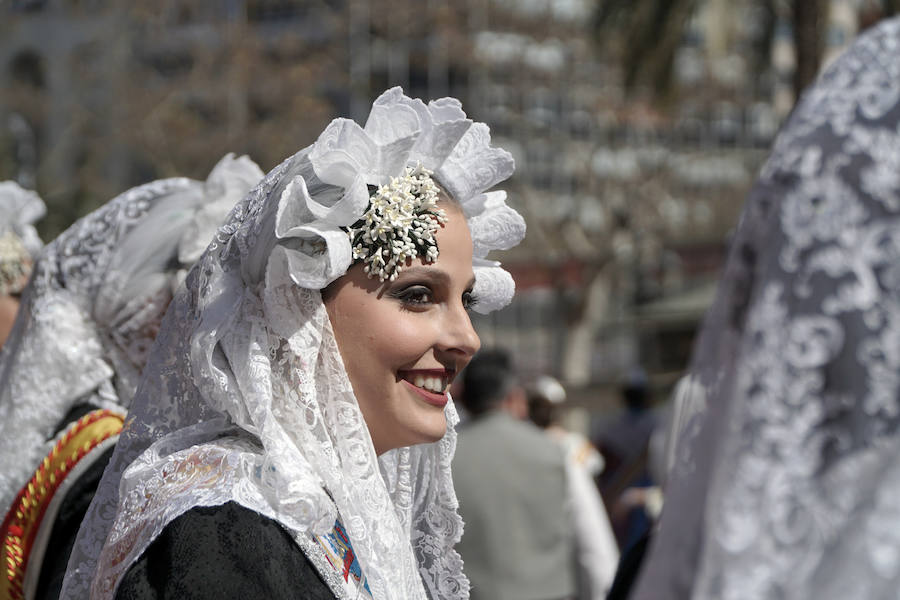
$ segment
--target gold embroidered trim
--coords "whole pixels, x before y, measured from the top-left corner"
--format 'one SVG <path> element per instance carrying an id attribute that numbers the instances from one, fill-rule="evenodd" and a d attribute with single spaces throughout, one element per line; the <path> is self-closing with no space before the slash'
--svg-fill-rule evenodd
<path id="1" fill-rule="evenodd" d="M 70 426 L 39 466 L 32 477 L 15 498 L 0 528 L 0 542 L 2 546 L 2 558 L 0 582 L 0 600 L 22 600 L 24 578 L 34 540 L 50 501 L 72 468 L 92 450 L 104 441 L 121 433 L 125 417 L 108 410 L 96 410 L 87 414 Z"/>

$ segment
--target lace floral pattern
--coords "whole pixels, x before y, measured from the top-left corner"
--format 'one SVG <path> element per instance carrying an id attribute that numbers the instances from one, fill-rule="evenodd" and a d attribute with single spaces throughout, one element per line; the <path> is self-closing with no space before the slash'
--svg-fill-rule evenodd
<path id="1" fill-rule="evenodd" d="M 672 481 L 659 533 L 636 598 L 895 598 L 900 576 L 900 542 L 896 504 L 900 474 L 898 427 L 900 420 L 900 180 L 900 21 L 893 19 L 864 34 L 804 96 L 779 138 L 748 201 L 715 305 L 706 320 L 694 360 L 693 373 L 705 384 L 708 404 L 684 443 Z"/>
<path id="2" fill-rule="evenodd" d="M 326 533 L 340 515 L 375 599 L 467 599 L 469 586 L 454 546 L 463 532 L 450 471 L 457 418 L 452 402 L 446 406 L 447 434 L 436 443 L 396 449 L 377 456 L 342 362 L 319 289 L 345 272 L 350 264 L 349 238 L 342 229 L 356 221 L 368 202 L 368 185 L 382 183 L 417 161 L 435 172 L 435 178 L 455 195 L 469 220 L 481 259 L 489 249 L 512 246 L 525 234 L 522 218 L 505 205 L 505 196 L 483 192 L 512 172 L 512 161 L 505 152 L 488 147 L 487 128 L 466 119 L 457 101 L 448 98 L 427 104 L 407 98 L 395 87 L 376 100 L 365 128 L 343 119 L 335 120 L 314 144 L 278 165 L 234 210 L 194 269 L 168 312 L 123 433 L 76 542 L 63 591 L 63 598 L 113 598 L 119 579 L 166 524 L 195 505 L 234 501 L 280 522 L 300 540 L 312 533 Z M 503 305 L 512 293 L 511 278 L 493 262 L 475 264 L 477 285 L 487 282 L 488 307 Z M 171 478 L 181 472 L 202 473 L 202 484 L 184 486 Z"/>

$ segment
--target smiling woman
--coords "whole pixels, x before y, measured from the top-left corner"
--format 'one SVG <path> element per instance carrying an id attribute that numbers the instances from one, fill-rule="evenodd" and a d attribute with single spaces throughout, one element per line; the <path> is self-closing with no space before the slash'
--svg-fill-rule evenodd
<path id="1" fill-rule="evenodd" d="M 166 317 L 120 441 L 76 543 L 62 598 L 315 598 L 436 599 L 467 598 L 469 585 L 454 547 L 462 532 L 450 471 L 457 415 L 447 389 L 480 346 L 467 312 L 499 309 L 510 300 L 514 287 L 510 276 L 486 257 L 489 250 L 510 248 L 524 236 L 524 220 L 505 204 L 505 193 L 485 191 L 513 173 L 510 155 L 491 146 L 487 126 L 468 120 L 456 99 L 418 102 L 394 87 L 376 100 L 364 128 L 344 118 L 333 121 L 313 144 L 280 164 L 236 207 L 188 278 Z"/>
<path id="2" fill-rule="evenodd" d="M 440 440 L 446 431 L 445 406 L 449 402 L 448 386 L 478 349 L 481 344 L 470 322 L 467 311 L 473 299 L 472 240 L 459 206 L 449 204 L 447 220 L 434 236 L 441 253 L 431 265 L 418 258 L 394 280 L 381 283 L 368 277 L 362 264 L 353 265 L 347 274 L 324 291 L 325 305 L 355 394 L 377 453 L 404 446 Z"/>

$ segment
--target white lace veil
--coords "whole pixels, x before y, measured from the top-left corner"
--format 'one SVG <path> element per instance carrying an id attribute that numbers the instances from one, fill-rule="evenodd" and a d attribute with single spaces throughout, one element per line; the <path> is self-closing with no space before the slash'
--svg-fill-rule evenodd
<path id="1" fill-rule="evenodd" d="M 25 292 L 14 328 L 0 358 L 0 510 L 5 511 L 52 445 L 50 439 L 70 409 L 79 404 L 127 410 L 151 345 L 182 273 L 200 254 L 183 253 L 182 235 L 190 230 L 210 241 L 216 228 L 205 223 L 211 214 L 217 213 L 220 224 L 229 210 L 264 174 L 249 158 L 228 155 L 217 164 L 206 182 L 177 178 L 160 180 L 129 190 L 75 223 L 44 249 Z"/>
<path id="2" fill-rule="evenodd" d="M 692 382 L 703 385 L 705 402 L 685 427 L 659 528 L 633 597 L 639 600 L 694 599 L 896 599 L 900 583 L 900 270 L 900 20 L 892 19 L 863 34 L 806 92 L 781 132 L 745 207 L 713 309 L 705 320 L 694 356 Z"/>
<path id="3" fill-rule="evenodd" d="M 524 236 L 524 220 L 505 204 L 503 192 L 484 192 L 513 173 L 513 161 L 506 152 L 492 147 L 487 126 L 467 119 L 458 101 L 448 98 L 425 104 L 393 88 L 376 99 L 365 128 L 345 119 L 335 119 L 314 144 L 281 163 L 239 204 L 191 273 L 168 312 L 120 441 L 76 542 L 61 597 L 74 598 L 91 598 L 112 598 L 120 577 L 168 523 L 192 507 L 236 502 L 280 522 L 298 539 L 330 530 L 339 514 L 376 599 L 468 598 L 468 584 L 453 546 L 463 532 L 450 472 L 457 417 L 451 402 L 447 408 L 448 433 L 436 443 L 396 449 L 377 457 L 346 373 L 319 290 L 345 273 L 351 262 L 349 238 L 343 228 L 356 222 L 368 205 L 368 185 L 384 184 L 408 165 L 422 163 L 463 208 L 475 243 L 476 294 L 484 311 L 505 305 L 514 291 L 510 275 L 484 258 L 489 250 L 510 247 Z"/>
<path id="4" fill-rule="evenodd" d="M 13 294 L 21 292 L 28 280 L 33 262 L 38 256 L 43 244 L 33 224 L 46 214 L 46 206 L 37 193 L 23 188 L 13 181 L 0 182 L 0 294 Z"/>

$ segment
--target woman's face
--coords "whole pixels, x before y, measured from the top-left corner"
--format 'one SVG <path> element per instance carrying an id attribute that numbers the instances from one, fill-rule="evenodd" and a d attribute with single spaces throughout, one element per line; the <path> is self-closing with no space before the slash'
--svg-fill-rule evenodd
<path id="1" fill-rule="evenodd" d="M 378 455 L 394 448 L 439 440 L 446 431 L 444 408 L 450 383 L 480 347 L 480 341 L 471 324 L 467 311 L 474 282 L 472 267 L 472 243 L 467 224 L 458 206 L 442 203 L 449 220 L 436 234 L 440 257 L 429 265 L 418 259 L 403 269 L 395 280 L 383 282 L 368 278 L 358 263 L 329 287 L 325 296 L 325 304 L 348 375 Z"/>
<path id="2" fill-rule="evenodd" d="M 2 348 L 10 333 L 14 324 L 19 306 L 19 302 L 17 298 L 13 296 L 5 294 L 0 294 L 0 348 Z"/>

